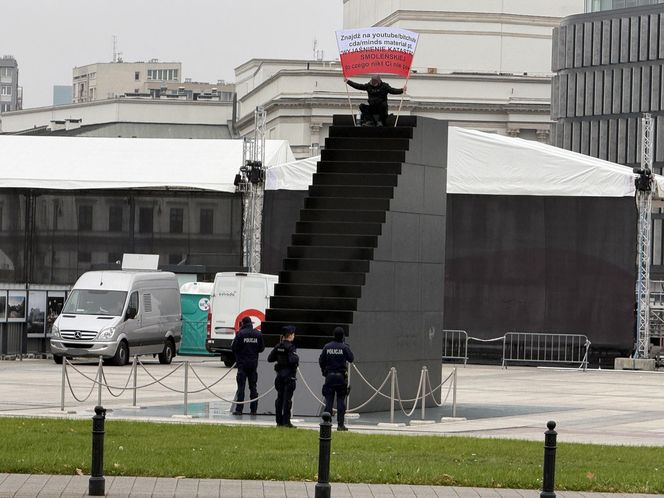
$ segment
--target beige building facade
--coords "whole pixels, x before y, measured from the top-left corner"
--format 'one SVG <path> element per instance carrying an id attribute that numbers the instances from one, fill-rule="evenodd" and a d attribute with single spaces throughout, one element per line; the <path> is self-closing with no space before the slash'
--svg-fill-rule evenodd
<path id="1" fill-rule="evenodd" d="M 390 112 L 396 114 L 401 103 L 401 112 L 448 120 L 454 125 L 536 140 L 548 143 L 551 123 L 550 115 L 552 31 L 564 16 L 584 12 L 584 0 L 561 0 L 554 2 L 526 0 L 446 0 L 344 0 L 344 29 L 374 26 L 391 26 L 418 32 L 420 39 L 403 103 L 397 95 L 390 100 Z M 254 59 L 236 68 L 236 90 L 238 98 L 238 130 L 243 136 L 253 131 L 253 116 L 256 105 L 266 108 L 268 137 L 288 139 L 297 158 L 317 154 L 326 138 L 333 114 L 357 112 L 357 106 L 366 99 L 366 95 L 345 86 L 338 61 L 321 61 Z M 395 87 L 403 87 L 404 79 L 386 76 L 385 80 Z"/>

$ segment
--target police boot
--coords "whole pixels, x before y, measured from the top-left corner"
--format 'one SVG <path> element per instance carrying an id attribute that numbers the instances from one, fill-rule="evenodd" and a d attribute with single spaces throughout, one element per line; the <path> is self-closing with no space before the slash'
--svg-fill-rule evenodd
<path id="1" fill-rule="evenodd" d="M 348 428 L 343 424 L 339 424 L 337 430 L 338 431 L 348 431 Z"/>

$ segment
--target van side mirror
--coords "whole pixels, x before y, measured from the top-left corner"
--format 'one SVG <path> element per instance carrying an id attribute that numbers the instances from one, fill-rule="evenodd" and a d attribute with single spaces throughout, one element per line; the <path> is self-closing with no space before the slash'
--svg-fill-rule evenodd
<path id="1" fill-rule="evenodd" d="M 129 306 L 127 309 L 125 319 L 133 319 L 136 317 L 137 313 L 137 309 L 133 307 Z"/>

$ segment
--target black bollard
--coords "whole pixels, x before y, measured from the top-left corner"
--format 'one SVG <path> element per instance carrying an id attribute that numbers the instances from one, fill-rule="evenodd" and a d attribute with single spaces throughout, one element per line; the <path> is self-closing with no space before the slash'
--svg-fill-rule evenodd
<path id="1" fill-rule="evenodd" d="M 315 487 L 315 498 L 331 498 L 331 486 L 329 482 L 329 478 L 332 426 L 331 422 L 332 418 L 328 412 L 325 412 L 321 415 L 323 420 L 320 424 L 319 449 L 318 476 L 318 481 Z"/>
<path id="2" fill-rule="evenodd" d="M 106 411 L 102 406 L 95 406 L 95 414 L 92 419 L 93 420 L 92 441 L 92 452 L 91 475 L 89 482 L 89 496 L 105 496 L 105 479 L 103 475 L 104 439 L 104 426 Z"/>
<path id="3" fill-rule="evenodd" d="M 556 443 L 557 433 L 555 430 L 556 424 L 554 421 L 550 421 L 546 424 L 548 429 L 545 433 L 544 455 L 543 476 L 543 482 L 542 491 L 540 494 L 540 498 L 555 498 L 556 496 L 554 491 L 555 471 Z"/>

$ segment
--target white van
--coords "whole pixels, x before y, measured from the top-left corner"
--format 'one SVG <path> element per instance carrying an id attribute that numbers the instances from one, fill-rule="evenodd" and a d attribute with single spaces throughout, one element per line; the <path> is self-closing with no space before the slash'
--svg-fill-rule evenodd
<path id="1" fill-rule="evenodd" d="M 71 357 L 79 356 L 96 357 L 100 356 L 116 365 L 123 365 L 129 362 L 130 355 L 158 354 L 160 363 L 170 365 L 181 339 L 181 307 L 178 281 L 176 275 L 170 272 L 117 270 L 112 271 L 91 271 L 82 275 L 71 290 L 61 313 L 52 326 L 51 350 L 55 362 L 61 364 L 64 356 Z"/>
<path id="2" fill-rule="evenodd" d="M 216 274 L 208 314 L 206 349 L 212 353 L 221 353 L 221 359 L 226 366 L 231 366 L 236 362 L 231 350 L 231 344 L 239 327 L 241 320 L 246 316 L 251 317 L 254 328 L 260 329 L 260 324 L 265 318 L 265 312 L 269 303 L 269 299 L 274 293 L 274 286 L 278 279 L 277 275 L 272 275 L 257 273 L 245 273 L 223 272 Z"/>

